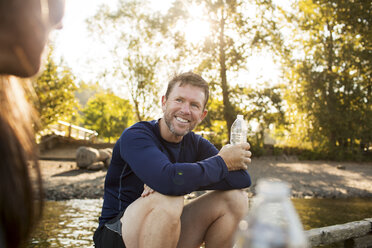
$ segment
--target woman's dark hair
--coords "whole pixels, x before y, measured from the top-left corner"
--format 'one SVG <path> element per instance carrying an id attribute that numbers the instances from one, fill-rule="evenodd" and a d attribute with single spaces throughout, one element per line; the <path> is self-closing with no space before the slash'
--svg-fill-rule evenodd
<path id="1" fill-rule="evenodd" d="M 1 247 L 21 247 L 28 238 L 41 216 L 43 204 L 43 196 L 41 175 L 37 158 L 37 154 L 33 130 L 35 118 L 34 112 L 31 106 L 27 101 L 25 95 L 25 87 L 30 84 L 27 79 L 21 80 L 13 76 L 8 76 L 0 75 L 0 102 L 1 106 L 0 113 L 0 201 L 0 232 L 2 232 L 4 244 L 0 244 Z"/>
<path id="2" fill-rule="evenodd" d="M 180 86 L 186 85 L 190 85 L 198 87 L 203 89 L 204 91 L 205 96 L 204 107 L 203 105 L 204 109 L 209 99 L 209 87 L 207 82 L 199 75 L 192 72 L 185 72 L 187 73 L 182 73 L 175 76 L 169 81 L 165 96 L 168 99 L 169 95 L 174 87 L 177 83 L 180 83 Z"/>

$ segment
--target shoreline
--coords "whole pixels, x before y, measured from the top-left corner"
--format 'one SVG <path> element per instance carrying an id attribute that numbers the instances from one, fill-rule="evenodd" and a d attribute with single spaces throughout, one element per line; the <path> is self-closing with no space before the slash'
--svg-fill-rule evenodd
<path id="1" fill-rule="evenodd" d="M 248 170 L 252 179 L 252 185 L 246 190 L 251 198 L 255 193 L 255 186 L 258 178 L 276 178 L 287 182 L 292 186 L 291 189 L 292 198 L 326 198 L 330 199 L 341 198 L 372 198 L 372 163 L 338 162 L 316 161 L 299 161 L 294 158 L 281 159 L 269 157 L 253 159 Z M 79 169 L 74 161 L 66 161 L 40 160 L 40 167 L 43 178 L 45 198 L 47 200 L 94 199 L 99 199 L 103 198 L 103 190 L 104 182 L 107 170 L 94 171 Z M 192 198 L 192 194 L 186 197 Z"/>

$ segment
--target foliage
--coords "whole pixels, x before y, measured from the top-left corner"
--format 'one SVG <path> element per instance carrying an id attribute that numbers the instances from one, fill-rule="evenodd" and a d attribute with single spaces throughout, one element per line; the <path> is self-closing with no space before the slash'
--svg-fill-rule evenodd
<path id="1" fill-rule="evenodd" d="M 79 105 L 75 99 L 74 92 L 76 90 L 76 86 L 74 82 L 75 79 L 70 70 L 66 68 L 64 68 L 58 67 L 52 58 L 52 51 L 48 54 L 47 61 L 43 73 L 32 82 L 37 98 L 35 105 L 40 117 L 40 125 L 39 130 L 44 130 L 49 125 L 59 120 L 72 121 L 76 118 Z"/>
<path id="2" fill-rule="evenodd" d="M 93 19 L 89 21 L 90 29 L 95 32 L 98 30 L 102 41 L 109 40 L 105 37 L 114 35 L 116 39 L 110 39 L 111 54 L 114 61 L 114 66 L 111 71 L 104 73 L 110 73 L 120 79 L 124 84 L 133 105 L 137 121 L 147 120 L 154 117 L 154 113 L 158 110 L 159 100 L 159 83 L 156 76 L 158 69 L 158 64 L 162 56 L 159 42 L 157 42 L 155 33 L 151 32 L 156 23 L 156 17 L 150 13 L 145 1 L 129 0 L 120 0 L 117 8 L 113 10 L 104 5 Z"/>
<path id="3" fill-rule="evenodd" d="M 222 101 L 215 98 L 211 96 L 207 105 L 208 113 L 202 123 L 197 127 L 196 131 L 202 134 L 202 136 L 209 140 L 213 144 L 218 148 L 222 148 L 222 146 L 229 143 L 229 139 L 227 133 L 225 129 L 225 122 L 223 119 L 223 113 L 221 110 L 223 105 Z"/>
<path id="4" fill-rule="evenodd" d="M 112 93 L 98 93 L 89 99 L 83 111 L 83 122 L 84 126 L 90 129 L 96 130 L 101 138 L 108 139 L 108 142 L 111 142 L 112 138 L 116 139 L 120 136 L 124 129 L 133 123 L 133 116 L 132 107 L 129 102 L 129 101 L 121 98 Z"/>
<path id="5" fill-rule="evenodd" d="M 296 15 L 291 20 L 296 20 L 298 31 L 293 30 L 294 34 L 302 37 L 296 44 L 295 51 L 303 51 L 302 56 L 294 55 L 287 65 L 291 68 L 287 75 L 291 83 L 286 95 L 288 106 L 286 116 L 289 123 L 290 138 L 288 142 L 299 147 L 304 143 L 309 145 L 311 149 L 319 149 L 328 154 L 329 158 L 346 159 L 356 151 L 359 155 L 363 150 L 368 148 L 372 142 L 372 112 L 371 73 L 372 57 L 370 52 L 371 42 L 371 5 L 363 1 L 356 1 L 352 2 L 342 0 L 322 1 L 304 1 L 299 2 Z"/>
<path id="6" fill-rule="evenodd" d="M 372 4 L 365 0 L 301 0 L 294 2 L 293 9 L 283 9 L 266 0 L 228 1 L 174 0 L 169 10 L 161 13 L 149 9 L 148 1 L 121 0 L 114 10 L 104 6 L 90 22 L 92 30 L 98 30 L 102 40 L 108 40 L 107 35 L 113 36 L 109 42 L 112 46 L 111 54 L 115 62 L 112 70 L 106 68 L 107 72 L 121 79 L 131 100 L 137 121 L 152 118 L 157 110 L 162 73 L 189 69 L 200 74 L 210 82 L 211 96 L 208 105 L 209 114 L 198 129 L 220 148 L 229 141 L 229 131 L 237 113 L 242 113 L 247 121 L 258 125 L 258 130 L 251 133 L 249 138 L 256 155 L 265 154 L 264 141 L 267 129 L 280 143 L 273 153 L 298 152 L 305 158 L 330 159 L 360 159 L 372 144 L 372 110 L 371 49 L 372 33 L 370 29 Z M 237 85 L 234 81 L 243 72 L 249 70 L 245 62 L 255 51 L 269 50 L 279 56 L 283 66 L 283 80 L 286 85 L 278 84 L 274 87 L 258 88 L 246 87 L 250 82 Z M 186 27 L 193 22 L 210 24 L 210 32 L 200 35 L 200 39 L 192 40 L 188 37 L 195 32 Z"/>
<path id="7" fill-rule="evenodd" d="M 226 121 L 224 131 L 229 135 L 231 125 L 236 117 L 236 113 L 242 110 L 234 104 L 234 98 L 232 94 L 236 96 L 238 92 L 234 92 L 231 82 L 236 75 L 246 68 L 245 61 L 251 55 L 252 51 L 256 49 L 280 47 L 282 38 L 272 15 L 274 8 L 270 1 L 224 1 L 176 0 L 165 17 L 163 22 L 168 28 L 168 35 L 172 40 L 177 53 L 177 59 L 182 62 L 187 61 L 194 65 L 194 71 L 201 73 L 212 83 L 212 91 L 222 96 L 221 112 L 223 110 L 223 118 L 215 121 Z M 202 21 L 209 23 L 211 30 L 199 43 L 188 42 L 187 35 L 181 22 L 188 23 L 196 20 L 194 18 L 198 18 Z M 198 6 L 205 11 L 196 17 L 193 14 L 194 8 Z M 249 15 L 251 9 L 255 9 L 256 11 L 254 16 Z"/>
<path id="8" fill-rule="evenodd" d="M 263 148 L 264 144 L 265 135 L 268 135 L 274 128 L 278 129 L 285 125 L 284 113 L 282 95 L 283 89 L 280 85 L 269 88 L 257 89 L 236 87 L 234 90 L 235 94 L 232 94 L 234 101 L 234 105 L 238 107 L 240 111 L 245 117 L 250 127 L 248 135 L 248 138 L 251 145 Z M 252 128 L 256 126 L 254 131 Z"/>
<path id="9" fill-rule="evenodd" d="M 98 82 L 94 84 L 90 83 L 86 83 L 82 81 L 81 81 L 76 91 L 75 92 L 75 96 L 78 100 L 81 106 L 83 107 L 87 104 L 88 100 L 92 97 L 97 93 L 104 92 L 104 90 L 98 83 Z"/>

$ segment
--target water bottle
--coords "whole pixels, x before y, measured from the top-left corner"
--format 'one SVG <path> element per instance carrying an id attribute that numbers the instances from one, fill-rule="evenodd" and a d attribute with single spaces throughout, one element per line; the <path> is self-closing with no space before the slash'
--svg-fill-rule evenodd
<path id="1" fill-rule="evenodd" d="M 290 192 L 288 184 L 284 182 L 264 179 L 260 179 L 257 185 L 257 196 L 253 198 L 252 208 L 248 216 L 245 217 L 239 224 L 239 228 L 237 234 L 236 243 L 235 247 L 240 248 L 304 248 L 308 247 L 308 243 L 302 225 L 295 209 L 290 199 Z"/>
<path id="2" fill-rule="evenodd" d="M 230 144 L 239 144 L 247 142 L 247 125 L 244 119 L 243 120 L 243 115 L 237 115 L 237 118 L 233 123 L 231 127 Z"/>

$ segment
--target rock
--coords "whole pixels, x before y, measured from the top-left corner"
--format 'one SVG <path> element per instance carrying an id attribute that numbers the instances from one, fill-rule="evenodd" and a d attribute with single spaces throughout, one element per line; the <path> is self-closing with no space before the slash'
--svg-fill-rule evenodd
<path id="1" fill-rule="evenodd" d="M 87 167 L 86 169 L 91 170 L 100 170 L 104 168 L 105 164 L 101 161 L 97 162 L 95 162 Z"/>
<path id="2" fill-rule="evenodd" d="M 98 150 L 90 147 L 86 147 L 82 146 L 77 149 L 76 156 L 76 162 L 78 167 L 81 168 L 86 168 L 95 162 L 99 161 L 99 158 L 100 154 Z"/>
<path id="3" fill-rule="evenodd" d="M 346 169 L 346 167 L 342 165 L 339 165 L 338 164 L 337 169 L 344 170 Z"/>
<path id="4" fill-rule="evenodd" d="M 111 158 L 113 158 L 111 156 L 107 158 L 104 162 L 104 167 L 107 168 L 108 168 L 111 162 Z"/>
<path id="5" fill-rule="evenodd" d="M 113 151 L 109 148 L 105 148 L 107 149 L 99 149 L 99 161 L 103 161 L 107 160 L 110 156 L 111 158 L 112 152 Z"/>

